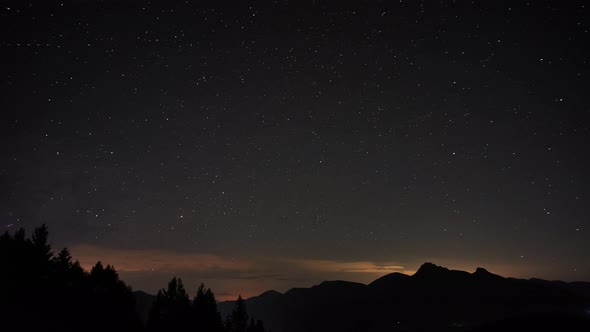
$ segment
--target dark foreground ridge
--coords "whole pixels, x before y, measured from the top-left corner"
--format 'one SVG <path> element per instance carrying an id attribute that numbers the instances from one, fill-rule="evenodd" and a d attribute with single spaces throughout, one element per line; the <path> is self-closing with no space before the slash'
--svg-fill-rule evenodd
<path id="1" fill-rule="evenodd" d="M 447 269 L 431 263 L 426 263 L 412 276 L 396 273 L 386 275 L 367 285 L 341 281 L 324 282 L 314 287 L 292 289 L 283 294 L 276 292 L 267 292 L 245 301 L 250 313 L 264 321 L 270 331 L 286 332 L 313 331 L 590 331 L 590 283 L 584 282 L 569 283 L 536 279 L 527 280 L 502 277 L 479 267 L 474 273 Z M 233 300 L 218 304 L 222 315 L 229 312 L 234 304 Z"/>

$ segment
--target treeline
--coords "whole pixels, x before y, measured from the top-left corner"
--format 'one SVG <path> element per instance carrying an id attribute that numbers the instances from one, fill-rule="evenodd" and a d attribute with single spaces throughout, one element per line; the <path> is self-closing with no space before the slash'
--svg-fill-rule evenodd
<path id="1" fill-rule="evenodd" d="M 229 332 L 265 332 L 262 322 L 249 319 L 244 301 L 239 297 L 233 312 L 225 320 L 221 319 L 213 292 L 202 284 L 191 302 L 180 278 L 173 278 L 169 283 L 167 289 L 160 290 L 150 311 L 147 323 L 142 323 L 136 310 L 135 301 L 131 288 L 120 279 L 114 267 L 109 265 L 105 267 L 99 260 L 89 272 L 84 270 L 65 248 L 55 254 L 50 246 L 47 226 L 36 227 L 30 238 L 26 238 L 25 230 L 21 228 L 11 235 L 7 230 L 0 238 L 0 261 L 3 267 L 0 273 L 0 320 L 4 330 L 42 331 L 178 331 Z"/>
<path id="2" fill-rule="evenodd" d="M 174 277 L 168 284 L 167 289 L 160 290 L 156 296 L 156 300 L 149 313 L 147 324 L 148 331 L 162 331 L 177 330 L 217 332 L 264 332 L 265 330 L 262 322 L 248 317 L 245 301 L 239 297 L 231 314 L 223 322 L 218 310 L 214 294 L 210 289 L 201 284 L 193 300 L 191 302 L 181 279 Z"/>

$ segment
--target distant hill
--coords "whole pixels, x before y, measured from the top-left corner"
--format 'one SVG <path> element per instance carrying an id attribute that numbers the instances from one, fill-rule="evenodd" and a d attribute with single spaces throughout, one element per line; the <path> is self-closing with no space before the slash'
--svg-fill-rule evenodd
<path id="1" fill-rule="evenodd" d="M 480 267 L 474 273 L 452 270 L 425 262 L 413 276 L 395 273 L 384 276 L 367 285 L 343 281 L 327 281 L 310 288 L 294 288 L 283 294 L 275 291 L 269 291 L 245 301 L 250 315 L 265 322 L 266 326 L 273 332 L 332 331 L 548 331 L 590 331 L 590 283 L 582 282 L 570 283 L 537 279 L 528 280 L 508 278 L 493 274 Z M 219 309 L 223 317 L 230 312 L 234 305 L 233 301 L 219 302 Z"/>

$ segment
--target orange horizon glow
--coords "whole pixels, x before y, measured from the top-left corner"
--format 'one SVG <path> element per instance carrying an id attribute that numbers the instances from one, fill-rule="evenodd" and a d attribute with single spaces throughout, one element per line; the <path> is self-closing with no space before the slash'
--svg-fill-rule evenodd
<path id="1" fill-rule="evenodd" d="M 136 289 L 154 293 L 159 289 L 164 288 L 173 275 L 182 278 L 190 295 L 202 281 L 213 290 L 218 301 L 234 300 L 240 295 L 244 298 L 255 296 L 272 289 L 282 292 L 294 287 L 309 287 L 326 280 L 346 280 L 367 284 L 381 276 L 395 272 L 413 275 L 421 264 L 427 261 L 453 269 L 468 271 L 474 271 L 478 265 L 465 262 L 442 259 L 429 259 L 403 264 L 396 262 L 377 262 L 365 260 L 350 261 L 323 259 L 306 259 L 271 257 L 256 257 L 240 258 L 207 253 L 184 253 L 167 250 L 145 249 L 127 249 L 107 248 L 89 245 L 78 245 L 71 248 L 72 255 L 78 260 L 83 268 L 88 271 L 99 261 L 106 265 L 114 266 L 122 279 Z M 506 276 L 516 276 L 508 272 L 519 272 L 514 266 L 494 264 L 489 264 L 486 268 L 495 273 Z"/>

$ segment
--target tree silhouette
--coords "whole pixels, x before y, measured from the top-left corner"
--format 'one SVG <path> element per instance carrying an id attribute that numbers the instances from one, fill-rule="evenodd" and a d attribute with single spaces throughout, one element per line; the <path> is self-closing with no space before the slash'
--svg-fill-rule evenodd
<path id="1" fill-rule="evenodd" d="M 64 247 L 53 260 L 54 266 L 54 271 L 56 274 L 56 278 L 62 281 L 75 282 L 79 283 L 81 278 L 84 276 L 84 272 L 78 261 L 74 261 L 68 249 Z"/>
<path id="2" fill-rule="evenodd" d="M 14 238 L 16 241 L 23 242 L 25 241 L 25 229 L 21 227 L 20 229 L 15 232 Z"/>
<path id="3" fill-rule="evenodd" d="M 215 297 L 210 288 L 205 288 L 205 286 L 202 282 L 194 299 L 192 308 L 193 314 L 193 321 L 195 326 L 198 326 L 198 330 L 216 332 L 223 331 L 223 326 L 221 316 L 217 308 Z"/>
<path id="4" fill-rule="evenodd" d="M 246 305 L 240 294 L 236 302 L 233 310 L 231 314 L 231 317 L 229 329 L 230 332 L 246 332 L 248 324 L 248 315 Z"/>
<path id="5" fill-rule="evenodd" d="M 141 327 L 135 311 L 134 299 L 130 288 L 119 279 L 114 267 L 103 268 L 102 264 L 97 264 L 90 274 L 84 272 L 78 261 L 73 261 L 68 249 L 64 248 L 54 257 L 49 240 L 49 234 L 46 225 L 34 229 L 31 239 L 26 238 L 24 229 L 19 229 L 12 236 L 7 232 L 0 236 L 0 258 L 5 268 L 0 285 L 0 311 L 3 315 L 2 327 L 8 330 L 23 330 L 78 331 L 82 329 L 89 331 L 119 330 L 136 331 Z"/>
<path id="6" fill-rule="evenodd" d="M 54 255 L 49 240 L 49 234 L 47 226 L 43 225 L 34 229 L 31 238 L 26 238 L 25 230 L 20 228 L 11 235 L 8 231 L 0 236 L 0 261 L 3 265 L 0 286 L 0 311 L 2 315 L 2 330 L 92 331 L 101 332 L 110 330 L 125 331 L 140 331 L 142 327 L 135 306 L 135 301 L 130 287 L 121 280 L 114 266 L 106 265 L 99 261 L 87 272 L 81 267 L 79 262 L 73 259 L 69 250 L 64 248 Z M 150 311 L 146 328 L 151 331 L 182 331 L 225 332 L 213 292 L 203 284 L 198 288 L 194 300 L 190 301 L 181 279 L 174 276 L 165 289 L 160 290 Z M 233 331 L 246 332 L 248 318 L 244 301 L 240 297 L 227 325 Z M 251 323 L 249 331 L 264 331 L 255 328 L 262 323 Z"/>
<path id="7" fill-rule="evenodd" d="M 52 255 L 51 249 L 51 245 L 49 244 L 48 235 L 48 227 L 44 224 L 39 227 L 35 228 L 32 237 L 32 242 L 37 254 L 44 260 L 48 262 Z"/>
<path id="8" fill-rule="evenodd" d="M 166 312 L 166 306 L 164 296 L 162 290 L 159 290 L 156 296 L 156 298 L 152 306 L 148 315 L 147 326 L 148 331 L 157 331 L 164 330 L 164 324 Z"/>
<path id="9" fill-rule="evenodd" d="M 63 248 L 54 259 L 56 266 L 57 267 L 62 270 L 66 271 L 72 268 L 73 264 L 71 255 L 68 249 L 67 248 Z"/>
<path id="10" fill-rule="evenodd" d="M 256 320 L 252 317 L 251 317 L 247 329 L 246 327 L 246 332 L 265 332 L 264 326 L 261 320 Z"/>
<path id="11" fill-rule="evenodd" d="M 111 325 L 115 324 L 122 328 L 129 329 L 137 329 L 139 321 L 135 312 L 135 302 L 130 288 L 124 282 L 120 280 L 118 274 L 113 266 L 108 265 L 104 268 L 100 260 L 91 270 L 89 277 L 90 287 L 89 291 L 92 301 L 90 305 L 93 320 L 97 322 L 95 327 L 97 330 L 104 329 L 108 329 Z M 100 318 L 107 317 L 107 319 Z"/>
<path id="12" fill-rule="evenodd" d="M 158 292 L 155 303 L 153 305 L 148 318 L 148 329 L 151 331 L 159 331 L 178 330 L 187 328 L 189 325 L 191 309 L 190 301 L 181 279 L 174 276 L 169 283 L 167 289 L 162 289 Z"/>

